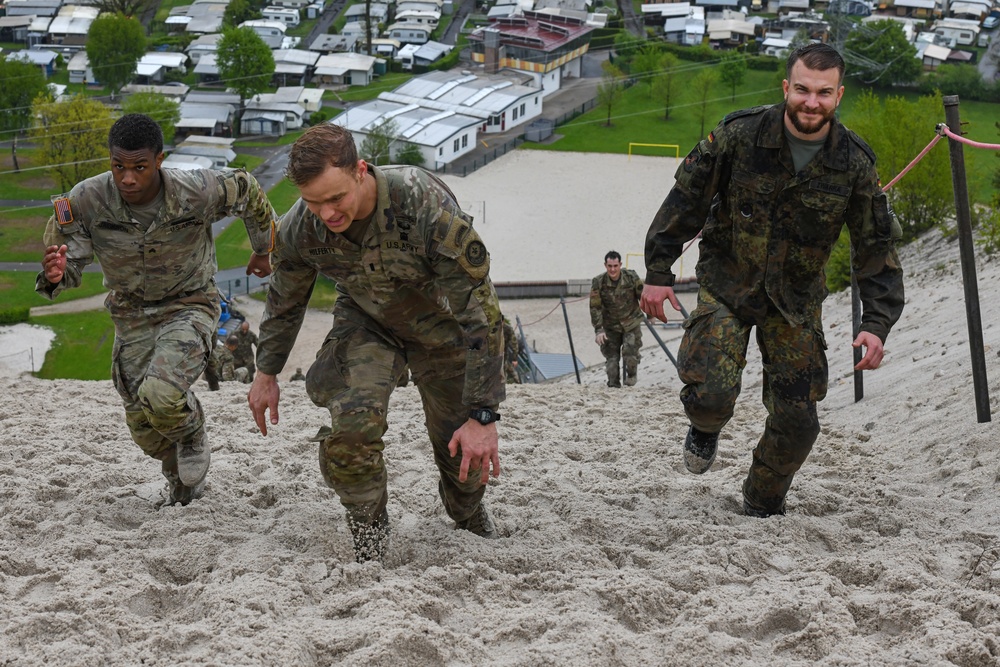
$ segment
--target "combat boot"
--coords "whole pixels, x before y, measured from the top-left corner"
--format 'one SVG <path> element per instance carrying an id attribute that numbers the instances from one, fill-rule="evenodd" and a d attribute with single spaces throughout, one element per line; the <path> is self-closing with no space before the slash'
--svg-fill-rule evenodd
<path id="1" fill-rule="evenodd" d="M 637 373 L 626 374 L 624 382 L 625 386 L 635 386 L 637 379 Z"/>
<path id="2" fill-rule="evenodd" d="M 783 500 L 778 510 L 769 510 L 752 506 L 746 497 L 744 497 L 743 504 L 743 510 L 745 515 L 756 518 L 766 518 L 777 515 L 785 516 L 785 504 Z"/>
<path id="3" fill-rule="evenodd" d="M 456 529 L 466 530 L 486 539 L 496 539 L 498 536 L 492 519 L 484 503 L 480 502 L 479 506 L 473 514 L 467 519 L 456 522 Z"/>
<path id="4" fill-rule="evenodd" d="M 211 456 L 211 451 L 204 428 L 177 445 L 177 472 L 180 479 L 186 486 L 195 487 L 204 480 L 208 472 Z"/>
<path id="5" fill-rule="evenodd" d="M 387 510 L 384 508 L 380 516 L 375 522 L 368 524 L 355 521 L 348 516 L 348 523 L 353 539 L 356 562 L 363 563 L 371 560 L 382 562 L 384 557 L 391 531 Z"/>
<path id="6" fill-rule="evenodd" d="M 607 385 L 610 388 L 621 388 L 620 377 L 617 375 L 613 376 L 609 375 Z"/>
<path id="7" fill-rule="evenodd" d="M 170 505 L 179 504 L 186 507 L 193 500 L 203 497 L 205 483 L 204 479 L 194 486 L 188 486 L 182 483 L 177 473 L 176 453 L 172 455 L 162 462 L 162 473 L 167 481 L 167 498 L 164 504 Z"/>
<path id="8" fill-rule="evenodd" d="M 695 474 L 702 474 L 708 471 L 712 465 L 716 457 L 719 437 L 719 433 L 704 433 L 691 426 L 685 440 L 683 457 L 685 465 L 688 471 Z"/>

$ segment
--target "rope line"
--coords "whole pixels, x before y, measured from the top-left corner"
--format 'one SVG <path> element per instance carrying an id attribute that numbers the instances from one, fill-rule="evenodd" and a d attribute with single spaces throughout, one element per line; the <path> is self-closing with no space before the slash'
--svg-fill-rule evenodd
<path id="1" fill-rule="evenodd" d="M 1000 150 L 1000 144 L 993 144 L 974 141 L 966 138 L 953 132 L 944 124 L 940 124 L 937 126 L 938 132 L 942 133 L 950 138 L 960 142 L 974 147 L 995 150 Z"/>
<path id="2" fill-rule="evenodd" d="M 886 192 L 895 184 L 928 153 L 931 148 L 933 148 L 943 135 L 939 134 L 935 134 L 934 138 L 930 142 L 902 171 L 885 186 L 882 188 L 882 192 Z"/>
<path id="3" fill-rule="evenodd" d="M 526 324 L 522 322 L 521 327 L 524 328 L 536 324 L 549 316 L 558 308 L 564 303 L 571 303 L 584 300 L 585 299 L 589 299 L 589 295 L 587 296 L 581 297 L 567 301 L 562 301 L 551 309 L 550 311 L 541 317 L 533 321 Z"/>

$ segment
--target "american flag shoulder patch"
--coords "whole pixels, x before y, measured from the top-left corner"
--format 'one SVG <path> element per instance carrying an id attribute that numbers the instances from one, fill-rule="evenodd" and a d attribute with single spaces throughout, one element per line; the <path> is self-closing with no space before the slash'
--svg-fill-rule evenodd
<path id="1" fill-rule="evenodd" d="M 54 196 L 52 199 L 56 218 L 60 225 L 66 225 L 72 223 L 74 220 L 73 214 L 69 198 L 66 196 Z"/>

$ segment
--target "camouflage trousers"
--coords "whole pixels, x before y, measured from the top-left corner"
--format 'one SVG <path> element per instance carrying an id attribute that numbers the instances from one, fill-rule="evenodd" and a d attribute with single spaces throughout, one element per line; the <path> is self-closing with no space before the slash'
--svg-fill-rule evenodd
<path id="1" fill-rule="evenodd" d="M 628 331 L 605 330 L 607 339 L 600 349 L 606 360 L 605 366 L 608 380 L 608 386 L 614 387 L 621 386 L 620 367 L 624 360 L 625 379 L 637 377 L 637 369 L 641 356 L 640 350 L 642 345 L 641 332 L 641 327 Z"/>
<path id="2" fill-rule="evenodd" d="M 320 468 L 326 484 L 334 489 L 352 522 L 373 524 L 387 504 L 388 496 L 383 437 L 387 429 L 387 410 L 390 396 L 408 362 L 406 350 L 389 343 L 386 338 L 353 321 L 335 319 L 334 325 L 306 376 L 306 389 L 314 404 L 330 409 L 332 426 L 322 428 L 318 435 Z M 438 489 L 447 514 L 455 521 L 465 521 L 477 511 L 485 491 L 479 472 L 470 470 L 466 482 L 458 482 L 461 456 L 451 457 L 447 446 L 455 431 L 469 419 L 469 407 L 463 403 L 464 375 L 442 378 L 423 372 L 422 361 L 412 364 L 414 380 L 421 397 L 434 458 L 440 474 Z"/>
<path id="3" fill-rule="evenodd" d="M 762 400 L 768 412 L 764 432 L 754 450 L 752 464 L 743 488 L 744 497 L 752 508 L 774 513 L 781 510 L 794 475 L 808 456 L 820 430 L 816 406 L 827 394 L 828 370 L 820 312 L 816 313 L 812 325 L 792 326 L 772 305 L 762 322 L 752 323 L 739 318 L 702 287 L 697 306 L 684 325 L 685 332 L 678 354 L 678 373 L 684 385 L 680 397 L 690 421 L 698 430 L 709 433 L 719 433 L 732 416 L 739 395 L 751 329 L 756 325 L 756 339 L 763 361 L 763 383 Z"/>
<path id="4" fill-rule="evenodd" d="M 213 346 L 217 316 L 208 312 L 206 308 L 176 305 L 145 312 L 142 318 L 113 317 L 116 333 L 112 363 L 112 377 L 114 385 L 124 402 L 126 421 L 132 438 L 147 455 L 162 461 L 175 450 L 175 445 L 193 438 L 204 429 L 204 415 L 200 404 L 191 388 L 205 369 Z"/>

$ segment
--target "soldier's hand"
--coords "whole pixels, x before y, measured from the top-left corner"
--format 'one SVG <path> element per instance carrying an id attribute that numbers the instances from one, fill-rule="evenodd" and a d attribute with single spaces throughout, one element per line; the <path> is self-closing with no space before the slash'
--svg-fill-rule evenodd
<path id="1" fill-rule="evenodd" d="M 271 425 L 277 425 L 279 421 L 278 407 L 280 392 L 276 376 L 258 371 L 248 393 L 248 401 L 254 420 L 264 436 L 268 435 L 267 430 L 266 412 L 270 412 L 270 420 Z"/>
<path id="2" fill-rule="evenodd" d="M 47 247 L 42 261 L 43 273 L 46 279 L 49 283 L 56 284 L 60 283 L 65 273 L 67 246 L 65 245 L 57 246 L 53 245 Z"/>
<path id="3" fill-rule="evenodd" d="M 495 422 L 485 426 L 476 420 L 470 419 L 455 432 L 448 446 L 451 457 L 457 456 L 460 448 L 462 456 L 459 474 L 459 482 L 467 481 L 469 471 L 481 470 L 480 480 L 483 485 L 488 483 L 491 468 L 494 477 L 499 477 L 500 473 L 497 426 Z"/>
<path id="4" fill-rule="evenodd" d="M 595 343 L 599 346 L 603 346 L 607 341 L 607 337 L 606 333 L 602 332 L 596 335 L 595 339 Z"/>
<path id="5" fill-rule="evenodd" d="M 876 335 L 869 332 L 862 331 L 858 335 L 852 345 L 854 348 L 865 347 L 865 353 L 861 361 L 853 368 L 856 370 L 873 370 L 879 367 L 884 357 L 884 351 L 881 339 Z"/>
<path id="6" fill-rule="evenodd" d="M 271 269 L 269 259 L 269 255 L 260 256 L 255 254 L 252 254 L 246 269 L 246 275 L 253 275 L 261 278 L 270 275 Z"/>
<path id="7" fill-rule="evenodd" d="M 681 306 L 676 296 L 672 287 L 662 286 L 656 286 L 645 284 L 643 288 L 642 295 L 640 299 L 640 309 L 649 317 L 658 319 L 663 322 L 667 322 L 667 317 L 664 308 L 664 302 L 668 300 L 675 311 L 681 311 Z"/>

